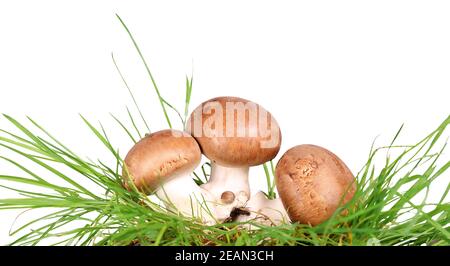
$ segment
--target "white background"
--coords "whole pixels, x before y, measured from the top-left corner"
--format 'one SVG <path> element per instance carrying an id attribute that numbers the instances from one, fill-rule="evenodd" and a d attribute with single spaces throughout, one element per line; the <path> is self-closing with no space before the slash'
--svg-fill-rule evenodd
<path id="1" fill-rule="evenodd" d="M 377 144 L 387 144 L 402 123 L 406 123 L 401 142 L 409 145 L 423 137 L 449 115 L 450 81 L 450 1 L 270 1 L 0 1 L 0 112 L 22 119 L 29 114 L 76 151 L 91 158 L 103 158 L 107 154 L 91 135 L 78 116 L 79 112 L 94 121 L 101 120 L 109 130 L 115 145 L 125 152 L 131 144 L 109 117 L 110 112 L 126 120 L 126 104 L 134 112 L 132 102 L 110 59 L 113 52 L 130 86 L 135 93 L 153 132 L 166 127 L 154 90 L 130 40 L 116 18 L 115 13 L 120 14 L 134 34 L 148 62 L 163 96 L 177 107 L 183 110 L 185 74 L 195 73 L 191 108 L 209 98 L 222 95 L 231 95 L 250 99 L 262 105 L 274 115 L 282 128 L 283 140 L 280 155 L 295 144 L 312 143 L 326 147 L 341 157 L 356 174 L 365 162 L 372 141 L 379 135 Z M 8 231 L 17 212 L 0 212 L 0 245 L 10 242 Z M 264 179 L 260 168 L 251 172 L 252 189 L 264 188 Z M 14 197 L 13 193 L 0 190 L 0 197 Z M 7 166 L 0 165 L 1 175 L 10 170 Z M 1 128 L 8 128 L 5 119 L 0 119 Z M 443 179 L 440 187 L 445 187 L 449 180 Z"/>

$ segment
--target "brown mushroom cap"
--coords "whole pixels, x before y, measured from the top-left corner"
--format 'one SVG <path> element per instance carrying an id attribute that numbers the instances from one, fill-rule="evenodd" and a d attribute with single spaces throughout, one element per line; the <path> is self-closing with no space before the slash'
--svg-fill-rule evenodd
<path id="1" fill-rule="evenodd" d="M 330 218 L 339 206 L 340 203 L 345 205 L 353 196 L 356 189 L 355 178 L 345 163 L 334 154 L 326 149 L 315 145 L 299 145 L 288 150 L 281 158 L 276 167 L 276 185 L 282 201 L 292 221 L 296 221 L 301 223 L 315 225 L 319 224 Z"/>
<path id="2" fill-rule="evenodd" d="M 197 143 L 193 137 L 183 132 L 174 130 L 163 130 L 151 134 L 145 137 L 133 146 L 125 158 L 125 162 L 126 168 L 123 169 L 123 176 L 127 181 L 129 176 L 137 188 L 141 191 L 148 193 L 152 192 L 169 180 L 183 174 L 192 172 L 194 168 L 198 165 L 201 159 L 201 152 Z"/>
<path id="3" fill-rule="evenodd" d="M 234 97 L 218 97 L 209 100 L 201 104 L 194 110 L 189 119 L 188 124 L 187 131 L 191 133 L 198 142 L 204 155 L 214 162 L 227 167 L 241 167 L 258 165 L 273 159 L 277 154 L 280 148 L 281 142 L 281 132 L 278 124 L 271 114 L 262 107 L 255 103 L 245 99 Z M 221 107 L 223 114 L 217 113 L 217 117 L 221 118 L 222 127 L 215 125 L 206 132 L 204 124 L 209 120 L 213 119 L 216 114 L 215 106 Z M 260 125 L 261 119 L 257 118 L 256 124 L 250 117 L 250 111 L 245 109 L 245 106 L 252 106 L 256 107 L 257 115 L 266 114 L 265 119 L 267 119 L 265 124 Z M 237 109 L 227 110 L 227 104 L 244 107 L 238 110 L 245 112 L 243 116 L 239 116 Z M 245 134 L 239 136 L 238 125 L 244 126 Z M 228 131 L 231 127 L 226 128 L 231 123 L 227 123 L 227 116 L 230 117 L 234 131 Z M 200 114 L 200 118 L 195 118 L 196 114 Z M 262 143 L 272 143 L 266 146 Z M 244 124 L 238 123 L 244 121 Z M 232 132 L 231 137 L 229 132 Z"/>

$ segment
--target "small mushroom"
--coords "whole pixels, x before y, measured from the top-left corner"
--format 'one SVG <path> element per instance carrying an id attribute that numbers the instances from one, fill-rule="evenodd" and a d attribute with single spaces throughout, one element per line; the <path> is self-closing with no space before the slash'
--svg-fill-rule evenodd
<path id="1" fill-rule="evenodd" d="M 201 152 L 197 143 L 193 137 L 184 132 L 173 130 L 163 130 L 148 135 L 135 144 L 128 153 L 124 161 L 125 165 L 123 171 L 123 175 L 126 187 L 130 188 L 130 180 L 138 190 L 148 194 L 155 193 L 163 202 L 169 210 L 175 210 L 186 216 L 192 216 L 197 217 L 208 223 L 214 223 L 214 210 L 211 202 L 213 198 L 209 192 L 199 187 L 190 176 L 192 172 L 199 163 L 201 158 Z"/>
<path id="2" fill-rule="evenodd" d="M 266 195 L 261 191 L 260 191 L 253 195 L 247 203 L 246 206 L 247 213 L 242 214 L 236 217 L 236 221 L 241 222 L 249 222 L 249 221 L 268 226 L 275 226 L 290 222 L 289 216 L 286 211 L 280 198 L 268 199 Z M 257 229 L 250 225 L 247 225 L 248 229 Z"/>
<path id="3" fill-rule="evenodd" d="M 244 206 L 250 195 L 249 180 L 248 182 L 249 167 L 262 164 L 274 158 L 280 149 L 281 139 L 281 131 L 276 121 L 271 114 L 258 104 L 241 98 L 233 97 L 219 97 L 208 100 L 197 107 L 190 116 L 186 129 L 198 142 L 204 155 L 211 160 L 211 175 L 209 181 L 201 187 L 211 192 L 216 199 L 219 220 L 228 218 L 233 208 Z M 229 199 L 233 197 L 233 201 L 227 200 L 223 202 L 224 198 Z"/>
<path id="4" fill-rule="evenodd" d="M 324 148 L 313 145 L 299 145 L 288 150 L 280 159 L 276 167 L 276 182 L 277 188 L 284 206 L 292 221 L 312 225 L 317 225 L 325 221 L 330 218 L 340 205 L 343 205 L 350 201 L 356 190 L 356 180 L 351 172 L 344 162 L 331 152 Z"/>

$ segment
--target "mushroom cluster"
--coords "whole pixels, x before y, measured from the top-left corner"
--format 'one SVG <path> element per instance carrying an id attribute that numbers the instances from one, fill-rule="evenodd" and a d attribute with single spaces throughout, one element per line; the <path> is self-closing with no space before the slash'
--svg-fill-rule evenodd
<path id="1" fill-rule="evenodd" d="M 184 216 L 200 219 L 204 224 L 214 224 L 229 221 L 252 221 L 265 225 L 277 225 L 290 222 L 295 222 L 313 225 L 319 224 L 330 218 L 337 209 L 352 198 L 356 189 L 355 178 L 343 161 L 327 149 L 313 145 L 300 145 L 287 150 L 276 165 L 275 180 L 279 198 L 269 199 L 261 190 L 252 195 L 249 183 L 249 168 L 275 159 L 281 147 L 281 129 L 272 114 L 258 104 L 245 99 L 234 97 L 217 97 L 204 102 L 197 107 L 190 116 L 184 131 L 164 130 L 149 134 L 134 145 L 125 158 L 123 170 L 124 185 L 128 189 L 134 188 L 146 194 L 155 194 L 168 211 L 172 211 Z M 211 171 L 209 180 L 200 186 L 196 184 L 190 175 L 201 161 L 202 153 L 211 163 Z"/>

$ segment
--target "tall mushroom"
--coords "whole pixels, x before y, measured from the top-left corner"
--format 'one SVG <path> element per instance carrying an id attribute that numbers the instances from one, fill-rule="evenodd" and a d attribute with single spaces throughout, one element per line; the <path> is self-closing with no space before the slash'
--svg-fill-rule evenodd
<path id="1" fill-rule="evenodd" d="M 299 145 L 288 150 L 279 161 L 276 167 L 276 184 L 283 204 L 292 221 L 313 225 L 319 224 L 330 218 L 340 205 L 346 204 L 354 195 L 356 188 L 356 181 L 352 173 L 342 160 L 334 154 L 326 149 L 315 145 Z"/>
<path id="2" fill-rule="evenodd" d="M 259 165 L 272 159 L 277 155 L 281 142 L 281 133 L 278 124 L 271 114 L 258 104 L 241 98 L 233 97 L 217 97 L 209 100 L 199 105 L 190 116 L 186 129 L 198 142 L 204 155 L 211 160 L 211 175 L 209 181 L 201 187 L 211 192 L 218 202 L 218 219 L 226 219 L 233 208 L 243 206 L 249 198 L 250 194 L 248 177 L 249 167 Z"/>
<path id="3" fill-rule="evenodd" d="M 201 152 L 197 143 L 194 138 L 184 132 L 173 130 L 164 130 L 148 135 L 135 144 L 128 153 L 125 159 L 125 166 L 123 170 L 123 175 L 126 187 L 129 188 L 131 184 L 127 183 L 131 181 L 137 189 L 147 194 L 154 193 L 162 200 L 168 209 L 177 211 L 186 216 L 192 216 L 197 217 L 208 223 L 213 223 L 215 219 L 214 207 L 211 203 L 213 199 L 210 193 L 204 189 L 200 188 L 189 175 L 199 163 L 201 158 Z"/>

